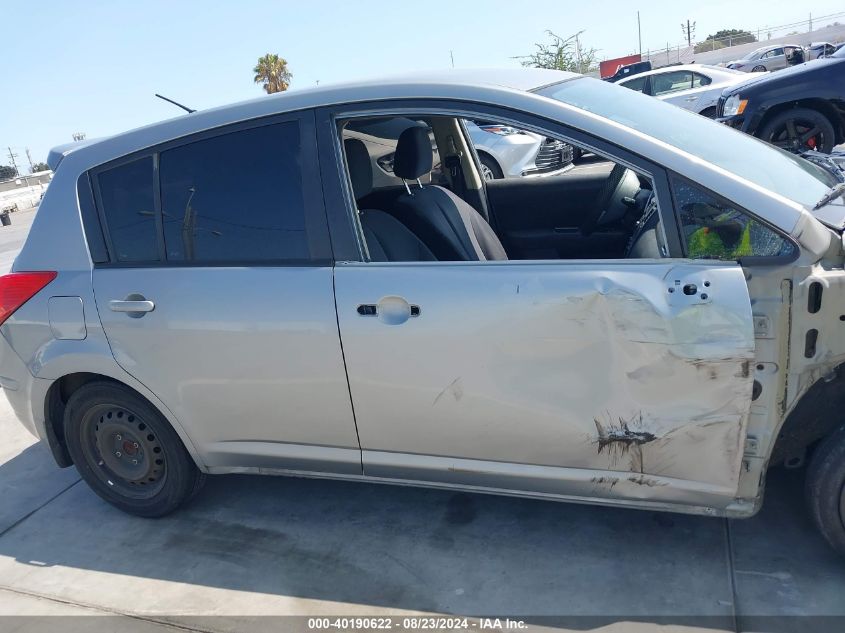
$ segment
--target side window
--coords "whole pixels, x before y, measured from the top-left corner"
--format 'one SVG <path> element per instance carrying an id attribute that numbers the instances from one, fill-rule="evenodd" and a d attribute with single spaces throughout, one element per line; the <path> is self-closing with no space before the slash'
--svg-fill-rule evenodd
<path id="1" fill-rule="evenodd" d="M 150 262 L 159 260 L 153 180 L 153 157 L 147 156 L 101 172 L 97 177 L 101 206 L 110 237 L 115 258 L 119 262 Z"/>
<path id="2" fill-rule="evenodd" d="M 309 257 L 301 174 L 299 123 L 285 122 L 220 135 L 164 151 L 160 155 L 161 208 L 167 261 L 186 261 L 209 262 L 302 260 Z"/>
<path id="3" fill-rule="evenodd" d="M 717 199 L 712 195 L 681 179 L 673 178 L 672 187 L 680 217 L 680 222 L 688 257 L 694 259 L 736 260 L 743 257 L 787 257 L 793 255 L 795 247 L 792 243 L 765 225 L 746 214 Z"/>
<path id="4" fill-rule="evenodd" d="M 647 76 L 642 76 L 638 77 L 635 77 L 629 80 L 623 82 L 619 82 L 619 85 L 633 90 L 638 92 L 642 92 L 645 86 L 647 80 Z"/>
<path id="5" fill-rule="evenodd" d="M 712 83 L 712 79 L 704 75 L 697 73 L 692 73 L 692 87 L 695 88 L 707 86 Z"/>
<path id="6" fill-rule="evenodd" d="M 692 88 L 692 74 L 687 71 L 676 71 L 652 76 L 652 92 L 653 96 L 658 96 Z"/>

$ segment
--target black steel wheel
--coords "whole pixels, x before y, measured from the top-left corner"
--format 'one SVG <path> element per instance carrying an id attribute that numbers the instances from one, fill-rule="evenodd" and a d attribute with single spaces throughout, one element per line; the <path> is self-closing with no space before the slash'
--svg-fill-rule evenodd
<path id="1" fill-rule="evenodd" d="M 834 549 L 845 557 L 845 425 L 822 440 L 812 456 L 808 469 L 805 485 L 805 493 L 811 516 L 818 529 Z"/>
<path id="2" fill-rule="evenodd" d="M 89 409 L 83 417 L 81 432 L 82 448 L 88 463 L 94 465 L 93 471 L 104 483 L 128 497 L 137 498 L 151 498 L 160 491 L 166 480 L 167 475 L 165 457 L 158 439 L 141 416 L 124 406 L 104 404 Z"/>
<path id="3" fill-rule="evenodd" d="M 124 511 L 141 516 L 154 517 L 169 513 L 196 493 L 204 479 L 179 438 L 167 421 L 149 402 L 124 385 L 108 382 L 95 382 L 83 386 L 70 397 L 65 412 L 65 436 L 69 452 L 81 476 L 98 495 Z"/>
<path id="4" fill-rule="evenodd" d="M 759 136 L 763 140 L 788 151 L 800 153 L 810 150 L 817 150 L 823 153 L 831 153 L 835 144 L 835 131 L 833 125 L 825 115 L 818 111 L 806 108 L 794 108 L 777 114 L 765 124 Z"/>

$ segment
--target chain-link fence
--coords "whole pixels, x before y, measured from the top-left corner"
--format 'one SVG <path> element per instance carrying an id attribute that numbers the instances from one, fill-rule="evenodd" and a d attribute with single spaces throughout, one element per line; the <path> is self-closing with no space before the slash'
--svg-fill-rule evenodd
<path id="1" fill-rule="evenodd" d="M 643 59 L 650 60 L 655 67 L 680 63 L 718 63 L 734 59 L 751 50 L 767 44 L 795 43 L 804 47 L 819 41 L 827 41 L 835 44 L 845 40 L 845 11 L 816 17 L 809 17 L 805 20 L 774 26 L 759 26 L 753 29 L 742 29 L 737 32 L 716 38 L 707 38 L 690 45 L 686 41 L 674 44 L 667 43 L 665 48 L 661 47 L 643 50 Z"/>

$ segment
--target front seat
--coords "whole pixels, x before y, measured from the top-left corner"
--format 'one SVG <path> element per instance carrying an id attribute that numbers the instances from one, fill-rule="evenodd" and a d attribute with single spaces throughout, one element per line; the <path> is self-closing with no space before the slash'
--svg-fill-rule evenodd
<path id="1" fill-rule="evenodd" d="M 443 261 L 468 261 L 507 260 L 507 255 L 500 241 L 485 219 L 470 205 L 447 189 L 433 185 L 408 187 L 406 182 L 407 193 L 400 196 L 394 204 L 395 215 L 427 245 L 437 259 Z M 414 181 L 433 169 L 433 155 L 430 137 L 426 128 L 416 126 L 404 130 L 399 137 L 394 158 L 394 175 L 406 181 Z"/>
<path id="2" fill-rule="evenodd" d="M 436 258 L 423 242 L 412 233 L 408 228 L 395 218 L 383 211 L 372 209 L 364 209 L 358 211 L 362 229 L 371 261 L 432 261 Z M 373 179 L 370 155 L 364 143 L 360 139 L 349 138 L 344 140 L 344 147 L 353 193 L 356 203 L 371 191 Z"/>

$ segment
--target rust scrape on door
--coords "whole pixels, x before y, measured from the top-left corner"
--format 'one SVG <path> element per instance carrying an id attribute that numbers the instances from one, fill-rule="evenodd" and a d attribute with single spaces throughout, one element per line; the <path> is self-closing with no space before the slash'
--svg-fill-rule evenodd
<path id="1" fill-rule="evenodd" d="M 643 473 L 643 457 L 642 446 L 657 439 L 656 435 L 643 429 L 643 420 L 641 412 L 637 417 L 630 420 L 624 420 L 621 416 L 616 424 L 609 421 L 603 422 L 594 417 L 597 434 L 597 451 L 600 455 L 605 449 L 615 460 L 629 454 L 631 461 L 631 470 Z"/>

